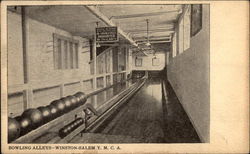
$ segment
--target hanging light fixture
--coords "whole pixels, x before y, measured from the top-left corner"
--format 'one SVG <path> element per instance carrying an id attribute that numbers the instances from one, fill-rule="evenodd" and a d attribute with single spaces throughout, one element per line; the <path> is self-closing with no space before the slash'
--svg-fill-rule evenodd
<path id="1" fill-rule="evenodd" d="M 96 47 L 98 48 L 102 46 L 100 45 L 99 42 L 96 41 Z M 96 26 L 98 29 L 98 26 L 99 22 L 96 22 Z"/>
<path id="2" fill-rule="evenodd" d="M 146 19 L 147 25 L 147 41 L 146 45 L 149 46 L 151 45 L 149 41 L 149 19 Z"/>

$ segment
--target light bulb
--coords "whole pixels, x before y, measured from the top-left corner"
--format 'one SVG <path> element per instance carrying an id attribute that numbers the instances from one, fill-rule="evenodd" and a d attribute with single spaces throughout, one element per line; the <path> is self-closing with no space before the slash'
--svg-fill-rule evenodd
<path id="1" fill-rule="evenodd" d="M 99 43 L 97 43 L 96 46 L 97 48 L 101 47 Z"/>
<path id="2" fill-rule="evenodd" d="M 151 45 L 150 42 L 147 42 L 146 45 L 149 46 Z"/>

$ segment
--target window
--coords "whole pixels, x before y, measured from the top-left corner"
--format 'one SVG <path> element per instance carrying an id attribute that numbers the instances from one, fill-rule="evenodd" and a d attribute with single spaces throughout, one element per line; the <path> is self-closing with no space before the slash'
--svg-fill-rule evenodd
<path id="1" fill-rule="evenodd" d="M 183 48 L 184 38 L 183 39 L 184 30 L 183 32 L 184 24 L 183 19 L 182 19 L 179 24 L 178 29 L 178 53 L 182 53 L 183 52 Z"/>
<path id="2" fill-rule="evenodd" d="M 136 56 L 135 61 L 135 66 L 140 67 L 142 66 L 142 58 L 137 58 Z"/>
<path id="3" fill-rule="evenodd" d="M 57 69 L 75 69 L 79 68 L 79 56 L 78 52 L 79 42 L 70 38 L 56 34 L 53 35 L 54 43 L 54 68 Z"/>
<path id="4" fill-rule="evenodd" d="M 190 47 L 190 42 L 191 26 L 191 10 L 190 5 L 186 5 L 186 7 L 184 9 L 184 13 L 182 17 L 180 19 L 177 30 L 177 37 L 178 43 L 177 41 L 178 47 L 178 53 L 181 53 L 186 50 Z M 173 56 L 174 58 L 174 55 Z"/>
<path id="5" fill-rule="evenodd" d="M 177 41 L 176 37 L 176 33 L 174 33 L 172 39 L 172 57 L 175 57 L 177 53 L 177 48 L 176 50 L 177 46 L 177 42 L 176 39 Z"/>
<path id="6" fill-rule="evenodd" d="M 190 12 L 191 16 L 191 35 L 194 36 L 202 29 L 202 4 L 193 4 L 191 7 L 191 12 L 190 10 L 191 14 Z"/>
<path id="7" fill-rule="evenodd" d="M 160 61 L 159 58 L 154 57 L 153 59 L 152 57 L 152 66 L 159 66 L 160 65 Z"/>
<path id="8" fill-rule="evenodd" d="M 189 6 L 188 7 L 186 13 L 185 13 L 183 21 L 184 21 L 184 25 L 183 29 L 184 27 L 184 31 L 183 35 L 185 36 L 183 36 L 184 40 L 183 45 L 183 49 L 184 51 L 190 47 L 190 33 L 191 27 L 190 14 L 191 10 Z"/>

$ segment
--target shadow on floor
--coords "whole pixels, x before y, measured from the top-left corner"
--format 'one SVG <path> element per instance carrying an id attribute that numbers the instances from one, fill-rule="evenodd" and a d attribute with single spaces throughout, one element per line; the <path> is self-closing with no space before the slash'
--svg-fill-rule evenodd
<path id="1" fill-rule="evenodd" d="M 167 100 L 163 99 L 162 103 L 163 107 L 164 121 L 164 135 L 167 143 L 201 143 L 201 140 L 200 140 L 198 135 L 185 111 L 179 101 L 172 87 L 169 82 L 165 82 L 166 86 L 167 96 Z"/>

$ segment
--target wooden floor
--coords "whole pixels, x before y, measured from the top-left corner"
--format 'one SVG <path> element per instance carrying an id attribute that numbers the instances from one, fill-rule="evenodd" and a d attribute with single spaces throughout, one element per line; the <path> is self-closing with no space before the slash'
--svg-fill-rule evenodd
<path id="1" fill-rule="evenodd" d="M 168 96 L 168 102 L 162 102 L 162 93 L 161 80 L 158 78 L 150 78 L 140 90 L 126 103 L 106 122 L 102 125 L 100 129 L 93 133 L 87 133 L 81 137 L 78 136 L 72 140 L 72 143 L 139 143 L 199 143 L 200 141 L 191 123 L 182 107 L 179 102 L 169 83 L 167 86 Z"/>

